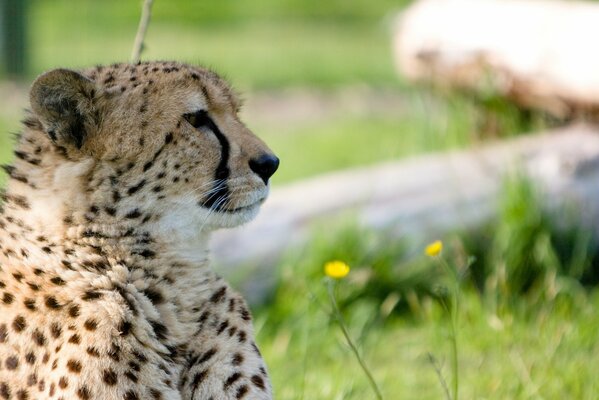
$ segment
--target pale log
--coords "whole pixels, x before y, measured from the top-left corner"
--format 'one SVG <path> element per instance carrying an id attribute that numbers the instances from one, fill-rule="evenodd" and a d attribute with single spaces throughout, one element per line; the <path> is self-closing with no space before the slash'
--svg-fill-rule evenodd
<path id="1" fill-rule="evenodd" d="M 530 177 L 540 188 L 544 205 L 558 216 L 564 215 L 564 209 L 573 210 L 584 228 L 599 231 L 599 129 L 584 125 L 575 125 L 560 130 L 522 137 L 473 149 L 420 156 L 380 165 L 337 172 L 281 187 L 275 187 L 257 219 L 243 228 L 217 232 L 213 241 L 214 257 L 226 275 L 241 264 L 253 260 L 256 269 L 248 272 L 246 292 L 250 295 L 256 295 L 275 278 L 270 267 L 283 252 L 293 246 L 305 243 L 316 221 L 321 221 L 348 214 L 354 215 L 360 223 L 373 229 L 388 229 L 391 238 L 410 238 L 416 246 L 451 231 L 476 227 L 496 216 L 504 177 L 512 171 L 518 171 Z"/>
<path id="2" fill-rule="evenodd" d="M 560 118 L 568 118 L 579 115 L 599 116 L 599 54 L 596 50 L 599 39 L 599 4 L 586 2 L 534 0 L 422 0 L 414 3 L 398 17 L 394 37 L 394 53 L 399 73 L 409 80 L 432 82 L 452 88 L 465 88 L 479 93 L 504 95 L 522 106 L 542 109 Z"/>

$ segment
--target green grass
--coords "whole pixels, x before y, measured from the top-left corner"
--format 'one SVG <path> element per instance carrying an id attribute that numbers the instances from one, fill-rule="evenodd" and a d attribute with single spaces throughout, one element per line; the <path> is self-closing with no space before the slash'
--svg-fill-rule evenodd
<path id="1" fill-rule="evenodd" d="M 173 59 L 206 65 L 231 78 L 232 82 L 245 90 L 249 88 L 268 88 L 295 85 L 335 86 L 352 83 L 366 83 L 379 86 L 398 84 L 398 79 L 393 69 L 388 36 L 381 27 L 375 26 L 360 30 L 350 27 L 313 23 L 304 24 L 280 22 L 245 24 L 231 28 L 226 26 L 204 27 L 189 27 L 173 24 L 154 22 L 147 35 L 147 51 L 143 54 L 143 59 Z M 37 27 L 35 35 L 37 39 L 33 48 L 34 74 L 59 66 L 77 68 L 97 64 L 105 64 L 117 61 L 128 61 L 134 30 L 125 27 L 95 32 L 87 30 L 68 39 L 69 45 L 64 46 L 65 36 L 74 34 L 47 23 Z"/>
<path id="2" fill-rule="evenodd" d="M 599 343 L 596 339 L 596 333 L 599 329 L 599 293 L 593 292 L 574 302 L 564 300 L 549 304 L 535 316 L 523 316 L 512 314 L 497 316 L 485 309 L 479 296 L 470 291 L 462 296 L 458 334 L 460 370 L 460 398 L 467 399 L 594 399 L 599 387 L 594 375 L 599 365 Z M 314 306 L 308 305 L 289 317 L 289 321 L 275 333 L 266 333 L 266 328 L 259 331 L 258 340 L 272 375 L 275 392 L 278 399 L 368 399 L 373 397 L 367 382 L 334 324 Z M 432 303 L 427 306 L 426 314 L 416 321 L 408 317 L 385 320 L 374 326 L 364 326 L 373 310 L 366 307 L 355 311 L 350 323 L 354 328 L 353 335 L 361 338 L 361 348 L 372 371 L 387 399 L 443 399 L 443 392 L 427 356 L 431 352 L 443 363 L 445 377 L 449 379 L 450 346 L 448 324 L 439 305 Z M 258 327 L 264 320 L 263 314 L 257 313 Z"/>
<path id="3" fill-rule="evenodd" d="M 173 59 L 208 65 L 231 77 L 234 83 L 242 88 L 267 88 L 294 85 L 331 86 L 361 83 L 380 86 L 397 85 L 398 79 L 392 64 L 389 23 L 384 18 L 399 7 L 397 3 L 389 0 L 318 3 L 311 1 L 284 1 L 264 0 L 248 3 L 227 0 L 202 2 L 176 1 L 157 1 L 146 41 L 148 51 L 143 54 L 143 59 Z M 58 0 L 50 2 L 36 1 L 30 9 L 30 36 L 31 74 L 35 75 L 47 69 L 58 67 L 80 67 L 128 60 L 140 13 L 140 2 L 107 0 L 101 2 L 89 0 L 73 1 Z"/>
<path id="4" fill-rule="evenodd" d="M 442 399 L 444 392 L 428 356 L 432 354 L 439 361 L 445 381 L 451 384 L 451 321 L 449 313 L 452 281 L 447 268 L 424 255 L 422 246 L 405 239 L 392 239 L 383 232 L 373 232 L 351 225 L 341 228 L 333 223 L 323 223 L 316 231 L 309 244 L 285 257 L 278 266 L 276 291 L 256 312 L 258 339 L 271 370 L 276 391 L 280 399 L 358 399 L 373 398 L 369 385 L 330 315 L 322 269 L 325 262 L 340 259 L 353 267 L 350 275 L 339 282 L 337 294 L 344 315 L 367 363 L 387 399 Z M 596 240 L 580 220 L 571 220 L 566 228 L 553 223 L 553 218 L 540 204 L 537 190 L 531 182 L 518 178 L 506 180 L 498 217 L 482 229 L 445 235 L 443 258 L 458 268 L 461 278 L 456 327 L 460 399 L 594 398 L 599 385 L 593 375 L 599 364 L 599 342 L 595 339 L 599 326 L 599 292 L 596 288 L 599 253 Z M 465 271 L 462 267 L 472 254 L 475 262 Z"/>

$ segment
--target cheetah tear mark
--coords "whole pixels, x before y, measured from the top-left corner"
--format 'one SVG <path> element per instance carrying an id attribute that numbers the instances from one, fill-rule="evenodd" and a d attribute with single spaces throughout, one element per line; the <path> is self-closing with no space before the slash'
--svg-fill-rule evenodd
<path id="1" fill-rule="evenodd" d="M 206 121 L 206 127 L 211 130 L 218 140 L 221 146 L 221 155 L 220 160 L 214 175 L 215 183 L 212 189 L 213 193 L 210 195 L 200 203 L 204 207 L 209 208 L 213 208 L 217 211 L 221 210 L 225 204 L 229 196 L 229 188 L 225 181 L 230 177 L 230 171 L 228 165 L 230 154 L 230 145 L 228 140 L 216 124 L 207 114 L 206 110 L 200 110 L 198 113 L 200 118 Z"/>

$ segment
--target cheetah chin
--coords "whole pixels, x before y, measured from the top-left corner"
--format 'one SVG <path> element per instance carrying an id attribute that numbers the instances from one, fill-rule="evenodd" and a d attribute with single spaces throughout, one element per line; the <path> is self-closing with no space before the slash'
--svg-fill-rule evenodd
<path id="1" fill-rule="evenodd" d="M 240 101 L 227 83 L 215 73 L 204 68 L 172 62 L 149 62 L 134 64 L 117 64 L 78 71 L 59 69 L 40 75 L 30 88 L 30 107 L 16 145 L 14 165 L 4 167 L 9 179 L 0 210 L 0 399 L 93 399 L 126 400 L 273 399 L 267 370 L 254 339 L 251 314 L 244 299 L 210 269 L 208 247 L 211 231 L 242 225 L 255 217 L 269 193 L 269 180 L 280 164 L 277 156 L 239 120 Z"/>

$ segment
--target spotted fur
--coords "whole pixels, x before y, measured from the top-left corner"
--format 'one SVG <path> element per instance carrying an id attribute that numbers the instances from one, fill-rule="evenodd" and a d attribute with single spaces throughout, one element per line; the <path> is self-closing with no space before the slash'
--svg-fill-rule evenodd
<path id="1" fill-rule="evenodd" d="M 150 62 L 133 65 L 120 64 L 81 71 L 53 70 L 37 78 L 30 91 L 31 106 L 16 147 L 14 164 L 4 168 L 10 178 L 0 212 L 0 399 L 272 399 L 271 388 L 264 363 L 254 340 L 250 314 L 245 300 L 209 268 L 207 247 L 211 230 L 235 226 L 251 220 L 268 194 L 268 179 L 277 168 L 278 160 L 238 119 L 239 101 L 227 84 L 212 71 L 172 62 Z"/>

